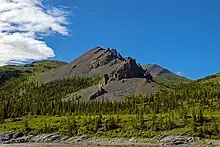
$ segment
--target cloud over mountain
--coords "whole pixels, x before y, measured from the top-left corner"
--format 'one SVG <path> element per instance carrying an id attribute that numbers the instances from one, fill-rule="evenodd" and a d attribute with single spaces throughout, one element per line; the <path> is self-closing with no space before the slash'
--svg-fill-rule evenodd
<path id="1" fill-rule="evenodd" d="M 58 33 L 62 35 L 68 35 L 66 13 L 61 9 L 54 7 L 50 7 L 45 4 L 43 0 L 0 0 L 0 66 L 5 64 L 12 60 L 19 62 L 29 60 L 37 60 L 44 59 L 50 57 L 54 57 L 54 53 L 52 49 L 40 38 L 42 37 L 51 35 L 55 33 Z"/>

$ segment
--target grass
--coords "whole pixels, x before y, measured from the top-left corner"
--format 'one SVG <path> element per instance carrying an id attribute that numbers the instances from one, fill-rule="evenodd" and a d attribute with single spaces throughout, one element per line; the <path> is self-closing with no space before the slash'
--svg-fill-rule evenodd
<path id="1" fill-rule="evenodd" d="M 31 63 L 33 64 L 17 65 L 19 66 L 15 65 L 7 65 L 0 67 L 0 71 L 11 70 L 17 70 L 24 71 L 24 67 L 30 67 L 34 69 L 32 70 L 36 73 L 46 72 L 51 71 L 59 67 L 67 64 L 67 63 L 62 61 L 48 60 L 41 60 L 43 61 L 38 61 Z"/>
<path id="2" fill-rule="evenodd" d="M 67 118 L 68 117 L 62 116 L 63 117 L 53 116 L 36 116 L 34 117 L 28 117 L 27 119 L 29 126 L 31 129 L 30 133 L 33 134 L 44 133 L 43 131 L 45 128 L 45 124 L 49 125 L 53 130 L 48 132 L 54 133 L 58 132 L 60 125 L 61 127 L 61 122 Z M 26 118 L 24 117 L 19 117 L 21 118 L 17 118 L 7 119 L 3 122 L 5 123 L 0 124 L 0 132 L 5 132 L 9 131 L 22 132 L 24 131 L 25 123 Z"/>
<path id="3" fill-rule="evenodd" d="M 174 121 L 176 126 L 172 129 L 158 130 L 159 131 L 152 130 L 152 128 L 147 129 L 145 128 L 136 128 L 132 122 L 136 119 L 137 121 L 136 115 L 102 115 L 102 126 L 104 126 L 105 122 L 109 120 L 112 116 L 115 119 L 117 126 L 116 128 L 107 130 L 97 131 L 93 130 L 96 126 L 98 115 L 77 115 L 73 116 L 67 115 L 69 116 L 29 116 L 27 119 L 28 125 L 30 128 L 29 134 L 35 134 L 33 135 L 44 133 L 62 133 L 67 135 L 70 127 L 70 125 L 74 126 L 72 121 L 75 120 L 76 122 L 78 132 L 74 135 L 80 135 L 85 134 L 93 136 L 104 137 L 118 137 L 129 138 L 133 137 L 138 138 L 152 138 L 157 135 L 164 134 L 181 134 L 193 136 L 197 136 L 199 133 L 195 133 L 191 124 L 193 118 L 189 118 L 189 124 L 183 126 L 183 119 L 180 119 L 179 116 L 174 116 L 176 117 Z M 4 132 L 11 131 L 20 132 L 24 131 L 25 127 L 26 117 L 16 118 L 8 119 L 4 120 L 4 122 L 0 124 L 0 132 Z M 204 112 L 204 116 L 207 118 L 215 117 L 216 121 L 219 127 L 220 119 L 220 112 L 213 112 Z M 151 127 L 152 114 L 145 114 L 144 117 L 145 127 Z M 163 121 L 167 119 L 167 114 L 157 114 L 157 118 L 161 117 Z M 210 122 L 205 125 L 197 128 L 205 127 L 203 128 L 207 129 L 212 126 L 212 122 Z M 217 136 L 208 136 L 210 137 L 205 136 L 205 138 L 215 138 L 213 139 L 220 138 L 218 134 Z M 158 123 L 161 121 L 158 119 Z M 139 122 L 136 123 L 139 124 Z M 71 127 L 74 130 L 75 130 Z"/>
<path id="4" fill-rule="evenodd" d="M 158 76 L 153 79 L 157 82 L 157 83 L 166 87 L 169 88 L 173 89 L 174 88 L 180 84 L 186 84 L 192 81 L 185 78 L 179 76 L 175 76 L 171 77 L 170 78 L 161 76 Z"/>
<path id="5" fill-rule="evenodd" d="M 205 77 L 197 80 L 196 82 L 205 83 L 220 83 L 220 73 L 218 73 L 208 76 Z"/>
<path id="6" fill-rule="evenodd" d="M 33 65 L 33 69 L 35 73 L 39 73 L 48 72 L 52 71 L 58 68 L 59 67 L 67 64 L 66 62 L 51 60 L 43 60 L 41 61 L 35 62 Z"/>
<path id="7" fill-rule="evenodd" d="M 151 126 L 152 126 L 152 114 L 144 114 L 144 127 L 140 128 L 140 120 L 137 120 L 135 115 L 104 115 L 101 123 L 102 128 L 108 120 L 112 117 L 114 117 L 116 121 L 116 128 L 99 131 L 100 130 L 94 130 L 97 124 L 97 119 L 93 119 L 99 116 L 90 115 L 92 116 L 84 115 L 78 116 L 78 115 L 73 118 L 73 116 L 29 116 L 26 124 L 26 117 L 7 119 L 3 121 L 0 125 L 0 132 L 14 131 L 18 131 L 18 132 L 26 130 L 27 122 L 30 129 L 28 131 L 29 134 L 54 133 L 62 133 L 68 135 L 72 133 L 77 135 L 88 134 L 93 136 L 106 137 L 121 137 L 128 138 L 132 137 L 151 138 L 157 135 L 162 134 L 183 134 L 193 136 L 200 136 L 204 138 L 220 139 L 220 136 L 212 133 L 220 128 L 220 111 L 209 111 L 207 110 L 202 113 L 207 121 L 202 125 L 196 127 L 197 131 L 193 128 L 192 123 L 192 117 L 188 119 L 189 123 L 185 125 L 184 120 L 180 117 L 178 112 L 174 111 L 175 118 L 171 120 L 175 124 L 173 128 L 169 129 L 153 130 Z M 34 63 L 35 71 L 37 73 L 24 73 L 23 75 L 24 81 L 21 80 L 21 86 L 27 82 L 34 81 L 37 75 L 42 74 L 42 72 L 53 70 L 59 66 L 66 64 L 64 63 L 57 63 L 56 65 L 51 61 L 43 61 Z M 168 113 L 157 114 L 157 123 L 163 122 L 162 127 L 163 129 L 168 118 Z M 220 81 L 220 76 L 217 75 L 206 78 L 200 82 L 211 82 Z M 9 83 L 14 83 L 14 80 L 18 80 L 19 78 L 10 79 L 6 86 L 11 84 Z M 13 66 L 8 66 L 4 69 L 18 68 Z M 165 83 L 164 79 L 156 79 L 161 82 Z M 137 124 L 132 123 L 135 120 Z M 76 125 L 76 129 L 72 127 Z M 76 130 L 79 132 L 72 132 Z M 75 120 L 76 124 L 72 121 Z"/>

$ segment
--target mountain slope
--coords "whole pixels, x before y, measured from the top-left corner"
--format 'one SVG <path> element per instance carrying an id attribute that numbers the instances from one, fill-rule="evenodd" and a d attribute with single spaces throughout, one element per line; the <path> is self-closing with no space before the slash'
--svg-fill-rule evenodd
<path id="1" fill-rule="evenodd" d="M 76 77 L 84 78 L 87 80 L 85 77 L 96 77 L 96 79 L 102 78 L 102 80 L 96 80 L 97 83 L 89 87 L 87 86 L 82 86 L 80 91 L 73 90 L 68 91 L 67 95 L 63 95 L 59 98 L 69 99 L 75 97 L 80 97 L 80 100 L 84 101 L 91 100 L 124 100 L 126 96 L 133 94 L 148 94 L 156 92 L 162 89 L 172 90 L 171 84 L 175 84 L 180 81 L 181 82 L 185 81 L 188 82 L 188 79 L 178 76 L 167 70 L 157 65 L 146 65 L 142 67 L 141 65 L 137 64 L 135 59 L 128 57 L 124 58 L 114 49 L 106 49 L 99 47 L 90 50 L 69 63 L 62 62 L 58 61 L 46 60 L 33 62 L 33 63 L 20 66 L 9 66 L 1 67 L 0 70 L 17 70 L 21 71 L 22 78 L 22 82 L 27 84 L 36 81 L 40 81 L 51 86 L 52 89 L 57 89 L 56 84 L 52 83 L 62 82 L 65 86 L 61 88 L 65 88 L 70 89 L 66 80 Z M 59 95 L 57 91 L 51 91 L 55 95 Z M 9 81 L 13 84 L 13 79 Z M 48 98 L 52 99 L 50 96 Z"/>
<path id="2" fill-rule="evenodd" d="M 169 70 L 164 68 L 159 65 L 155 64 L 146 64 L 142 65 L 143 68 L 148 70 L 152 76 L 153 76 L 155 81 L 163 85 L 170 87 L 172 87 L 177 84 L 183 83 L 187 83 L 191 81 L 191 80 L 188 79 L 184 77 L 180 76 L 176 74 L 175 74 Z"/>
<path id="3" fill-rule="evenodd" d="M 135 94 L 144 94 L 142 95 L 148 94 L 159 91 L 159 90 L 164 89 L 166 88 L 162 86 L 161 86 L 154 82 L 147 82 L 145 81 L 141 78 L 129 78 L 131 79 L 126 79 L 119 81 L 113 81 L 110 83 L 104 86 L 103 87 L 106 92 L 102 94 L 101 94 L 93 99 L 93 98 L 90 97 L 94 95 L 94 93 L 97 93 L 100 87 L 100 85 L 95 85 L 90 87 L 71 94 L 66 96 L 65 99 L 70 99 L 74 97 L 80 97 L 80 99 L 78 100 L 85 101 L 94 100 L 98 100 L 103 101 L 101 100 L 118 101 L 122 101 L 126 99 L 126 97 Z"/>
<path id="4" fill-rule="evenodd" d="M 63 78 L 67 78 L 76 76 L 85 77 L 95 76 L 99 76 L 103 77 L 103 81 L 98 85 L 96 85 L 75 93 L 75 95 L 79 95 L 85 100 L 89 100 L 91 96 L 97 94 L 95 99 L 105 100 L 109 99 L 122 100 L 126 96 L 132 94 L 132 93 L 145 94 L 157 91 L 162 87 L 154 82 L 151 75 L 147 71 L 137 64 L 135 59 L 128 57 L 124 58 L 114 49 L 106 49 L 99 47 L 90 50 L 77 58 L 73 61 L 66 65 L 60 67 L 54 71 L 43 74 L 41 78 L 42 81 L 47 81 L 47 82 L 51 81 L 62 80 Z M 99 93 L 101 86 L 105 91 L 105 93 Z M 67 98 L 74 96 L 67 96 Z"/>
<path id="5" fill-rule="evenodd" d="M 14 65 L 8 65 L 0 67 L 0 85 L 4 83 L 8 80 L 12 78 L 19 78 L 22 74 L 23 76 L 25 75 L 28 81 L 29 80 L 33 81 L 37 80 L 37 77 L 43 73 L 46 72 L 52 71 L 61 66 L 67 64 L 66 62 L 57 61 L 53 60 L 44 60 L 40 61 L 32 62 L 33 63 L 18 66 Z"/>
<path id="6" fill-rule="evenodd" d="M 109 76 L 114 74 L 118 74 L 125 76 L 138 77 L 142 76 L 145 72 L 142 68 L 137 65 L 135 60 L 131 58 L 124 58 L 114 49 L 105 49 L 98 47 L 93 49 L 92 49 L 82 55 L 73 61 L 66 65 L 59 68 L 53 72 L 48 73 L 44 75 L 44 80 L 48 80 L 49 81 L 54 80 L 58 80 L 69 77 L 76 76 L 104 76 L 105 74 L 109 74 Z M 126 71 L 127 69 L 131 71 Z M 131 66 L 129 67 L 125 67 L 127 66 Z M 118 70 L 120 69 L 121 71 Z M 123 74 L 127 73 L 124 75 Z"/>
<path id="7" fill-rule="evenodd" d="M 15 71 L 15 70 L 24 72 L 25 71 L 33 72 L 38 73 L 50 71 L 54 70 L 59 67 L 63 65 L 68 64 L 66 62 L 53 60 L 44 60 L 40 61 L 36 61 L 29 64 L 22 65 L 16 66 L 18 65 L 8 65 L 0 67 L 0 71 Z"/>
<path id="8" fill-rule="evenodd" d="M 27 64 L 20 67 L 26 68 L 24 67 L 31 69 L 34 73 L 38 73 L 49 72 L 54 70 L 61 66 L 66 65 L 67 63 L 62 61 L 50 60 L 44 60 L 40 61 L 36 61 L 31 63 L 32 64 Z"/>
<path id="9" fill-rule="evenodd" d="M 196 80 L 196 82 L 205 83 L 220 83 L 220 73 L 216 73 L 216 74 L 211 75 L 203 78 L 201 79 Z"/>

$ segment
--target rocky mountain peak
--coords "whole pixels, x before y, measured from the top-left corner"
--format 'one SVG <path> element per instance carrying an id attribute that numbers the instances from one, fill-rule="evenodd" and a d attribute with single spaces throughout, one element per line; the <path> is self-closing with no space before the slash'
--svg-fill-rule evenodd
<path id="1" fill-rule="evenodd" d="M 100 67 L 100 66 L 104 66 L 109 63 L 111 62 L 113 64 L 117 62 L 117 60 L 122 61 L 125 59 L 118 53 L 116 49 L 112 49 L 108 48 L 107 50 L 102 48 L 98 48 L 98 50 L 93 54 L 96 55 L 94 54 L 99 54 L 100 52 L 100 55 L 94 59 L 92 61 L 90 65 L 90 69 L 94 69 Z"/>
<path id="2" fill-rule="evenodd" d="M 90 50 L 76 59 L 70 63 L 57 69 L 52 75 L 53 79 L 55 80 L 60 79 L 64 77 L 79 76 L 104 76 L 105 74 L 106 79 L 109 79 L 105 81 L 106 84 L 112 81 L 118 81 L 122 79 L 131 78 L 145 78 L 150 79 L 149 74 L 146 74 L 146 70 L 144 70 L 141 66 L 136 63 L 136 60 L 131 57 L 125 57 L 127 58 L 122 57 L 120 53 L 114 48 L 109 48 L 105 49 L 100 47 L 96 47 L 96 48 Z"/>
<path id="3" fill-rule="evenodd" d="M 152 80 L 152 78 L 149 73 L 148 75 L 146 70 L 145 70 L 140 66 L 136 63 L 136 60 L 130 57 L 126 57 L 128 58 L 125 58 L 120 66 L 119 66 L 114 70 L 111 73 L 105 74 L 105 82 L 106 84 L 112 81 L 118 81 L 122 79 L 135 78 L 145 78 L 149 80 Z"/>

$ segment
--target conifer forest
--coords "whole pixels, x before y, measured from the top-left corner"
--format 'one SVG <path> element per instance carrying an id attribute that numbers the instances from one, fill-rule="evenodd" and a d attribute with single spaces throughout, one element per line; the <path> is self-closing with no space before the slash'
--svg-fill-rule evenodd
<path id="1" fill-rule="evenodd" d="M 134 136 L 141 137 L 152 137 L 158 134 L 165 133 L 181 133 L 204 138 L 220 138 L 219 134 L 220 130 L 220 119 L 217 114 L 220 112 L 220 82 L 213 82 L 213 79 L 218 78 L 218 75 L 211 76 L 184 84 L 181 84 L 172 89 L 164 90 L 147 95 L 138 95 L 134 94 L 126 97 L 123 101 L 80 101 L 80 97 L 74 97 L 65 99 L 65 96 L 90 86 L 98 84 L 102 79 L 102 77 L 77 77 L 67 78 L 63 80 L 48 82 L 50 83 L 41 83 L 28 81 L 29 74 L 24 73 L 19 78 L 15 77 L 10 79 L 0 87 L 0 130 L 4 131 L 13 129 L 16 130 L 23 130 L 28 133 L 39 133 L 60 132 L 70 136 L 84 134 L 88 134 L 102 136 L 111 136 L 130 137 Z M 38 120 L 40 124 L 35 124 Z"/>

